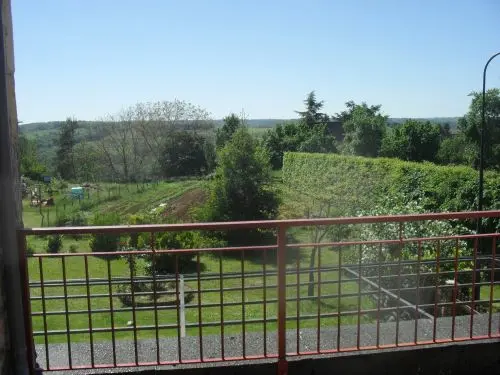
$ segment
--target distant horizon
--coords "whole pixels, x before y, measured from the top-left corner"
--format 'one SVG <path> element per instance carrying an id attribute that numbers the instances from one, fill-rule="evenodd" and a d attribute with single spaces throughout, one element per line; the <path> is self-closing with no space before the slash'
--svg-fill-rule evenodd
<path id="1" fill-rule="evenodd" d="M 441 119 L 458 119 L 464 116 L 439 116 L 417 117 L 393 117 L 389 116 L 388 120 L 401 119 L 429 120 L 434 119 L 438 120 Z M 271 118 L 245 118 L 246 121 L 298 121 L 300 118 L 280 118 L 275 117 Z M 37 121 L 27 122 L 19 121 L 19 126 L 37 124 L 44 124 L 62 122 L 66 122 L 66 118 L 61 120 Z M 92 120 L 78 119 L 77 117 L 76 121 L 87 122 L 97 122 L 101 120 Z M 223 121 L 223 118 L 217 118 L 215 119 L 210 119 L 207 121 Z"/>

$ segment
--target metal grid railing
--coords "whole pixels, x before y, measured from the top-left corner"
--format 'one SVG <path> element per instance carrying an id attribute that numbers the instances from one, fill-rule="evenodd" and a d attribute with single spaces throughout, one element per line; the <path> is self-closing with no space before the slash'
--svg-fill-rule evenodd
<path id="1" fill-rule="evenodd" d="M 27 330 L 39 363 L 46 370 L 103 368 L 277 358 L 280 371 L 285 372 L 287 356 L 377 349 L 480 339 L 498 339 L 500 335 L 500 288 L 497 244 L 499 233 L 441 235 L 413 237 L 413 233 L 405 235 L 405 225 L 417 222 L 471 220 L 500 217 L 500 211 L 280 221 L 100 227 L 24 229 L 20 231 L 20 265 L 26 276 L 24 282 Z M 65 252 L 54 254 L 38 253 L 26 256 L 27 238 L 57 234 L 70 236 L 115 235 L 121 238 L 140 233 L 147 238 L 145 249 L 114 252 Z M 218 232 L 244 229 L 264 229 L 274 231 L 277 243 L 271 245 L 162 250 L 155 241 L 162 233 L 194 231 Z M 361 226 L 395 224 L 399 227 L 396 235 L 366 240 L 360 233 Z M 319 228 L 346 228 L 350 231 L 332 232 L 327 242 L 307 242 L 307 234 Z M 159 272 L 161 258 L 169 264 L 169 272 Z"/>

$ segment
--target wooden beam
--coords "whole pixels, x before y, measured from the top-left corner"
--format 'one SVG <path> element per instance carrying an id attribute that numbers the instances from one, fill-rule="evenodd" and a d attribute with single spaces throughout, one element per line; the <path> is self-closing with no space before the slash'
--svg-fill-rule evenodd
<path id="1" fill-rule="evenodd" d="M 2 311 L 2 320 L 5 324 L 9 340 L 8 350 L 3 367 L 3 373 L 20 374 L 28 374 L 28 347 L 32 348 L 32 343 L 27 345 L 23 304 L 23 288 L 21 284 L 20 259 L 18 254 L 19 248 L 17 237 L 17 229 L 23 228 L 20 193 L 20 180 L 17 155 L 17 138 L 18 128 L 14 76 L 15 71 L 12 17 L 10 0 L 1 0 L 0 15 L 2 27 L 2 37 L 0 41 L 0 233 L 0 265 L 3 294 L 5 299 L 4 311 Z"/>

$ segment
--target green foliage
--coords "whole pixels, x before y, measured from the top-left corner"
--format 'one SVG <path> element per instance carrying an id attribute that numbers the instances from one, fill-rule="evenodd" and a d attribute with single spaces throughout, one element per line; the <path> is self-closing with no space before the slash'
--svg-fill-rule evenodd
<path id="1" fill-rule="evenodd" d="M 369 210 L 387 196 L 393 197 L 402 194 L 408 202 L 418 200 L 424 210 L 436 212 L 449 211 L 467 211 L 474 210 L 477 204 L 478 174 L 473 168 L 461 166 L 440 166 L 429 163 L 419 163 L 402 161 L 395 159 L 354 157 L 338 155 L 287 153 L 284 160 L 283 177 L 285 185 L 303 195 L 303 200 L 333 201 L 338 207 L 341 215 L 351 215 L 360 210 Z M 500 205 L 500 174 L 489 170 L 485 175 L 485 193 L 484 205 L 486 209 L 498 209 Z M 489 229 L 494 231 L 497 225 L 496 221 L 492 219 L 485 220 Z"/>
<path id="2" fill-rule="evenodd" d="M 163 149 L 163 153 L 160 157 L 160 166 L 165 177 L 190 176 L 205 174 L 209 172 L 209 167 L 213 166 L 213 161 L 208 159 L 213 157 L 212 145 L 206 141 L 204 137 L 195 133 L 184 131 L 180 131 L 174 133 L 167 139 Z"/>
<path id="3" fill-rule="evenodd" d="M 328 120 L 328 116 L 324 113 L 320 112 L 324 105 L 324 101 L 317 101 L 315 91 L 311 91 L 308 95 L 304 102 L 305 107 L 305 111 L 294 111 L 299 115 L 300 119 L 300 124 L 307 129 L 310 130 L 319 125 L 325 124 Z"/>
<path id="4" fill-rule="evenodd" d="M 192 263 L 194 253 L 184 253 L 176 255 L 172 253 L 162 253 L 155 256 L 146 256 L 146 270 L 151 276 L 154 271 L 158 274 L 165 274 L 186 271 Z M 157 244 L 157 248 L 162 250 L 173 249 L 186 249 L 195 248 L 198 243 L 197 240 L 199 235 L 192 232 L 165 232 L 158 237 Z"/>
<path id="5" fill-rule="evenodd" d="M 378 155 L 384 135 L 386 131 L 388 116 L 380 114 L 380 106 L 368 106 L 364 103 L 358 105 L 353 102 L 347 102 L 348 110 L 337 115 L 342 121 L 345 134 L 343 146 L 343 153 L 355 155 L 374 157 Z"/>
<path id="6" fill-rule="evenodd" d="M 230 141 L 233 135 L 237 130 L 243 126 L 243 121 L 236 114 L 232 113 L 223 119 L 223 126 L 217 130 L 216 135 L 216 146 L 218 149 L 224 147 L 226 143 Z"/>
<path id="7" fill-rule="evenodd" d="M 484 164 L 486 168 L 500 168 L 500 89 L 494 88 L 486 91 L 485 112 L 486 126 L 484 130 L 484 144 L 485 148 L 484 159 Z M 459 119 L 458 126 L 460 132 L 464 134 L 467 140 L 477 146 L 476 150 L 479 150 L 480 133 L 482 113 L 482 93 L 473 91 L 470 95 L 472 98 L 468 113 L 463 118 Z M 476 154 L 476 163 L 478 162 L 479 154 Z"/>
<path id="8" fill-rule="evenodd" d="M 285 152 L 295 152 L 293 151 L 316 153 L 330 153 L 337 152 L 337 144 L 334 136 L 328 134 L 326 126 L 322 124 L 318 124 L 313 128 L 306 127 L 296 122 L 286 122 L 278 125 L 273 129 L 271 129 L 263 136 L 263 147 L 267 150 L 270 157 L 270 162 L 273 169 L 281 169 L 283 164 L 283 156 Z"/>
<path id="9" fill-rule="evenodd" d="M 58 215 L 56 219 L 56 226 L 59 227 L 72 226 L 70 227 L 86 226 L 88 223 L 87 216 L 82 212 L 72 212 L 74 213 L 67 214 L 63 213 Z"/>
<path id="10" fill-rule="evenodd" d="M 60 250 L 62 246 L 62 235 L 52 235 L 48 237 L 47 248 L 48 253 L 53 253 L 51 254 L 59 253 Z"/>
<path id="11" fill-rule="evenodd" d="M 93 234 L 90 243 L 90 247 L 93 252 L 114 252 L 118 250 L 120 245 L 120 236 L 113 234 Z M 94 226 L 101 226 L 116 225 L 120 224 L 120 216 L 115 213 L 110 213 L 104 214 L 97 214 L 94 216 L 93 223 Z"/>
<path id="12" fill-rule="evenodd" d="M 454 271 L 455 264 L 446 260 L 455 258 L 472 257 L 473 253 L 473 245 L 464 240 L 457 240 L 451 239 L 439 241 L 439 247 L 436 241 L 411 241 L 370 244 L 363 244 L 358 250 L 344 253 L 343 263 L 359 264 L 359 262 L 367 264 L 382 265 L 372 268 L 365 268 L 363 272 L 366 276 L 375 276 L 380 272 L 395 275 L 399 273 L 405 275 L 399 282 L 406 288 L 417 285 L 436 285 L 435 273 L 435 263 L 425 264 L 406 263 L 399 270 L 396 261 L 435 261 L 439 258 L 441 273 L 439 283 L 441 284 L 447 279 L 454 277 L 445 271 Z M 352 226 L 356 234 L 356 239 L 364 242 L 393 240 L 416 238 L 430 238 L 444 236 L 454 236 L 471 234 L 472 231 L 456 220 L 448 221 L 438 220 L 440 221 L 418 221 L 406 222 L 403 227 L 398 223 L 381 223 L 365 224 L 361 226 Z M 405 196 L 393 196 L 368 210 L 358 212 L 358 216 L 370 216 L 424 213 L 426 211 L 419 201 L 409 201 Z M 462 260 L 456 264 L 460 271 L 472 271 L 473 262 Z M 470 282 L 471 273 L 461 273 L 457 276 L 460 284 Z M 391 288 L 396 288 L 399 281 L 395 279 L 384 279 L 383 286 Z M 419 268 L 426 275 L 419 278 L 412 276 L 417 273 Z"/>
<path id="13" fill-rule="evenodd" d="M 74 146 L 75 176 L 77 180 L 87 182 L 96 181 L 101 174 L 102 176 L 102 163 L 100 163 L 98 150 L 95 144 L 83 140 Z"/>
<path id="14" fill-rule="evenodd" d="M 477 155 L 477 145 L 468 141 L 464 134 L 460 133 L 459 134 L 443 140 L 437 154 L 437 161 L 441 164 L 463 165 L 474 166 Z"/>
<path id="15" fill-rule="evenodd" d="M 268 152 L 271 164 L 274 169 L 278 169 L 282 168 L 283 160 L 283 156 L 285 152 L 298 151 L 299 147 L 306 139 L 306 135 L 302 128 L 295 122 L 290 121 L 282 124 L 278 124 L 274 129 L 270 129 L 263 137 L 263 145 Z"/>
<path id="16" fill-rule="evenodd" d="M 276 217 L 279 203 L 277 195 L 271 188 L 272 178 L 268 155 L 256 142 L 248 132 L 246 128 L 241 128 L 236 131 L 231 141 L 227 143 L 225 147 L 218 152 L 218 164 L 215 172 L 215 176 L 210 188 L 210 194 L 208 202 L 200 214 L 202 220 L 209 221 L 229 221 L 262 220 L 271 219 Z M 242 233 L 235 231 L 226 233 L 224 237 L 230 243 L 242 242 L 248 244 L 250 239 L 242 237 Z M 256 236 L 252 240 L 258 241 L 259 233 L 244 231 L 249 237 Z"/>
<path id="17" fill-rule="evenodd" d="M 18 139 L 18 148 L 20 167 L 20 173 L 25 176 L 33 180 L 41 180 L 44 173 L 46 173 L 46 167 L 39 160 L 38 149 L 37 144 L 35 140 L 31 140 L 21 133 Z"/>
<path id="18" fill-rule="evenodd" d="M 380 156 L 395 157 L 403 160 L 414 161 L 435 161 L 441 138 L 441 125 L 415 120 L 407 120 L 402 124 L 395 127 L 390 130 L 383 139 L 380 152 Z"/>
<path id="19" fill-rule="evenodd" d="M 74 179 L 76 175 L 74 148 L 76 143 L 75 138 L 75 134 L 78 127 L 78 122 L 68 118 L 65 123 L 62 124 L 60 128 L 57 144 L 58 148 L 56 158 L 56 169 L 61 178 L 68 180 Z"/>

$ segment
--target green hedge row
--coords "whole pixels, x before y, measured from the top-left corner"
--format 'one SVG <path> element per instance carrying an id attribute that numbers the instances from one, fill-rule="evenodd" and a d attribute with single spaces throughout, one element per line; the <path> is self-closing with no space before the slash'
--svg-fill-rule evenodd
<path id="1" fill-rule="evenodd" d="M 413 201 L 418 200 L 428 212 L 459 211 L 477 210 L 478 172 L 470 167 L 460 166 L 440 166 L 430 163 L 418 163 L 386 158 L 370 158 L 330 154 L 285 153 L 283 165 L 283 177 L 285 185 L 291 189 L 300 192 L 307 199 L 313 198 L 320 200 L 339 201 L 338 205 L 343 211 L 335 214 L 351 215 L 361 210 L 369 209 L 382 199 L 392 198 Z M 500 173 L 492 171 L 485 171 L 484 209 L 500 209 Z"/>

